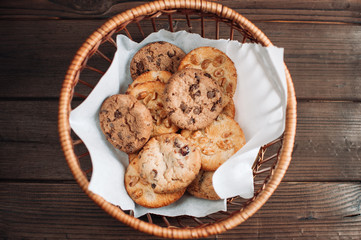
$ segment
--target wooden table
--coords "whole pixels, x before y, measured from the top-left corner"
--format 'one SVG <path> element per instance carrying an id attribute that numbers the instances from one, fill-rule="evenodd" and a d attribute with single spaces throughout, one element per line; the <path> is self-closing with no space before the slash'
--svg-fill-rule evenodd
<path id="1" fill-rule="evenodd" d="M 220 2 L 242 14 L 256 24 L 271 40 L 275 45 L 285 48 L 285 61 L 289 68 L 294 81 L 298 103 L 298 124 L 293 159 L 284 180 L 266 204 L 253 216 L 243 224 L 225 233 L 210 238 L 259 239 L 361 239 L 361 8 L 361 2 L 357 0 L 327 0 L 321 1 L 303 0 L 287 1 L 245 0 L 241 1 L 227 0 Z M 0 138 L 0 237 L 7 239 L 51 239 L 56 238 L 113 239 L 152 238 L 117 221 L 104 212 L 83 193 L 73 179 L 60 148 L 57 131 L 58 96 L 65 73 L 76 51 L 88 36 L 111 16 L 142 3 L 126 1 L 70 1 L 20 1 L 1 1 L 0 6 L 0 77 L 1 81 L 0 96 L 1 113 L 0 122 L 1 133 Z"/>

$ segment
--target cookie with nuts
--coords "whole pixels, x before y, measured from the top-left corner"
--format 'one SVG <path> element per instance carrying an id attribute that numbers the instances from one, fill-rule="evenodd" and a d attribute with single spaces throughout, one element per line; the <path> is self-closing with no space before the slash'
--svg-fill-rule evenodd
<path id="1" fill-rule="evenodd" d="M 148 82 L 140 83 L 134 87 L 130 89 L 128 89 L 126 93 L 133 96 L 138 100 L 144 104 L 150 112 L 153 120 L 153 130 L 151 136 L 156 136 L 161 134 L 170 133 L 174 133 L 178 131 L 178 127 L 171 122 L 164 107 L 162 99 L 165 87 L 165 84 L 159 81 L 150 81 Z"/>
<path id="2" fill-rule="evenodd" d="M 136 157 L 133 161 L 131 161 L 126 170 L 125 175 L 124 181 L 126 190 L 131 198 L 138 204 L 144 207 L 151 208 L 157 208 L 161 207 L 166 206 L 176 201 L 181 198 L 184 193 L 186 189 L 184 188 L 176 192 L 170 193 L 155 193 L 151 185 L 147 182 L 141 179 L 139 172 L 140 167 L 139 162 Z"/>
<path id="3" fill-rule="evenodd" d="M 196 131 L 182 130 L 181 135 L 187 139 L 199 148 L 201 152 L 202 169 L 206 171 L 214 171 L 228 159 L 240 149 L 244 146 L 246 142 L 244 134 L 241 128 L 235 120 L 221 113 L 214 122 L 210 125 L 203 129 Z"/>
<path id="4" fill-rule="evenodd" d="M 139 84 L 142 83 L 152 81 L 158 81 L 163 83 L 167 83 L 169 79 L 172 75 L 173 74 L 167 71 L 150 71 L 142 74 L 133 81 L 128 87 L 128 91 L 129 91 Z"/>
<path id="5" fill-rule="evenodd" d="M 177 192 L 188 186 L 194 179 L 198 173 L 201 167 L 200 152 L 195 146 L 179 134 L 164 134 L 151 138 L 139 153 L 137 159 L 140 169 L 139 168 L 140 177 L 146 182 L 150 184 L 155 193 L 164 193 Z"/>
<path id="6" fill-rule="evenodd" d="M 215 48 L 211 47 L 201 47 L 193 50 L 186 55 L 182 60 L 179 66 L 178 71 L 187 68 L 193 68 L 202 69 L 214 78 L 217 82 L 222 88 L 224 94 L 232 98 L 235 92 L 237 83 L 237 72 L 233 62 L 225 53 Z"/>
<path id="7" fill-rule="evenodd" d="M 164 105 L 169 117 L 172 122 L 182 129 L 196 130 L 201 129 L 209 125 L 217 117 L 224 107 L 227 102 L 225 100 L 226 98 L 223 94 L 221 89 L 209 75 L 202 70 L 187 68 L 173 74 L 165 88 L 164 97 Z"/>
<path id="8" fill-rule="evenodd" d="M 235 105 L 233 99 L 230 99 L 230 100 L 227 105 L 223 108 L 222 113 L 234 119 L 235 115 Z"/>
<path id="9" fill-rule="evenodd" d="M 134 80 L 143 73 L 154 70 L 159 71 L 168 71 L 172 73 L 176 72 L 178 68 L 179 64 L 181 60 L 185 55 L 184 51 L 178 47 L 170 43 L 162 41 L 151 43 L 141 48 L 134 56 L 131 61 L 130 66 L 130 71 L 132 79 Z"/>
<path id="10" fill-rule="evenodd" d="M 213 187 L 212 179 L 214 172 L 215 171 L 205 171 L 201 170 L 197 176 L 187 188 L 187 192 L 196 197 L 211 200 L 219 200 L 220 198 L 215 191 Z"/>
<path id="11" fill-rule="evenodd" d="M 99 114 L 99 120 L 101 129 L 109 142 L 118 149 L 127 153 L 132 153 L 140 149 L 148 140 L 153 128 L 151 115 L 149 110 L 133 96 L 121 94 L 117 94 L 109 97 L 105 100 L 101 106 Z"/>

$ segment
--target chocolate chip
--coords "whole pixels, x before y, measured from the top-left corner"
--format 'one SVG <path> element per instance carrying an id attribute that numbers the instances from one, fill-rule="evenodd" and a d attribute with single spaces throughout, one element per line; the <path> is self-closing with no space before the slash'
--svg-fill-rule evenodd
<path id="1" fill-rule="evenodd" d="M 108 139 L 112 138 L 111 137 L 111 134 L 110 133 L 106 133 L 107 140 Z"/>
<path id="2" fill-rule="evenodd" d="M 159 57 L 156 62 L 156 65 L 159 66 L 161 65 L 161 59 Z"/>
<path id="3" fill-rule="evenodd" d="M 174 147 L 181 148 L 181 146 L 178 140 L 178 138 L 175 138 L 174 143 Z"/>
<path id="4" fill-rule="evenodd" d="M 199 83 L 200 79 L 200 78 L 196 72 L 195 74 L 195 79 L 199 80 L 198 81 Z"/>
<path id="5" fill-rule="evenodd" d="M 180 106 L 180 108 L 182 111 L 184 113 L 188 107 L 183 101 Z"/>
<path id="6" fill-rule="evenodd" d="M 194 92 L 194 96 L 201 96 L 201 93 L 199 89 L 195 94 Z"/>
<path id="7" fill-rule="evenodd" d="M 211 78 L 212 78 L 210 74 L 208 73 L 204 73 L 204 76 Z"/>
<path id="8" fill-rule="evenodd" d="M 129 152 L 132 152 L 133 150 L 133 144 L 132 143 L 128 143 L 126 146 L 126 150 L 127 148 Z"/>
<path id="9" fill-rule="evenodd" d="M 137 73 L 139 69 L 139 72 L 143 73 L 144 71 L 144 66 L 143 62 L 136 62 Z"/>
<path id="10" fill-rule="evenodd" d="M 217 103 L 213 103 L 212 107 L 210 111 L 213 112 L 216 110 Z"/>
<path id="11" fill-rule="evenodd" d="M 151 186 L 154 190 L 156 186 L 157 185 L 153 183 L 152 185 L 151 183 Z"/>
<path id="12" fill-rule="evenodd" d="M 193 109 L 193 113 L 197 115 L 199 115 L 202 111 L 203 110 L 199 107 L 197 106 Z"/>
<path id="13" fill-rule="evenodd" d="M 168 116 L 172 115 L 175 111 L 173 108 L 172 110 L 168 112 Z"/>
<path id="14" fill-rule="evenodd" d="M 111 123 L 109 125 L 111 129 L 114 129 L 114 125 L 115 124 Z"/>
<path id="15" fill-rule="evenodd" d="M 122 117 L 122 113 L 117 109 L 114 113 L 114 118 L 116 118 L 117 119 Z"/>
<path id="16" fill-rule="evenodd" d="M 222 97 L 220 97 L 216 102 L 216 104 L 220 104 L 222 101 Z"/>
<path id="17" fill-rule="evenodd" d="M 210 98 L 210 99 L 215 97 L 216 95 L 215 91 L 214 90 L 216 89 L 211 90 L 213 91 L 208 91 L 207 93 L 207 97 Z"/>
<path id="18" fill-rule="evenodd" d="M 158 173 L 156 169 L 153 169 L 151 173 L 151 175 L 154 177 L 152 178 L 156 178 Z"/>
<path id="19" fill-rule="evenodd" d="M 146 56 L 148 60 L 148 61 L 153 62 L 154 61 L 154 57 L 150 56 Z"/>
<path id="20" fill-rule="evenodd" d="M 121 132 L 118 132 L 117 135 L 119 138 L 119 139 L 123 139 L 122 138 Z"/>
<path id="21" fill-rule="evenodd" d="M 189 124 L 194 124 L 196 121 L 192 116 L 189 120 Z"/>
<path id="22" fill-rule="evenodd" d="M 189 91 L 189 92 L 193 92 L 195 90 L 199 88 L 199 84 L 192 84 L 191 86 L 190 84 Z"/>
<path id="23" fill-rule="evenodd" d="M 192 110 L 192 107 L 187 108 L 184 112 L 185 114 L 189 114 Z"/>
<path id="24" fill-rule="evenodd" d="M 167 53 L 168 57 L 171 58 L 176 55 L 176 53 L 174 49 L 172 54 L 169 50 Z"/>
<path id="25" fill-rule="evenodd" d="M 184 145 L 186 146 L 183 146 L 180 150 L 181 155 L 184 156 L 188 155 L 190 151 L 188 145 Z"/>

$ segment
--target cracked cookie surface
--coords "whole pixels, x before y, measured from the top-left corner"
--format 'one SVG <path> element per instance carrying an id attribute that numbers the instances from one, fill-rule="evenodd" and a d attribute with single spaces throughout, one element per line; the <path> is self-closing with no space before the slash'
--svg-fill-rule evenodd
<path id="1" fill-rule="evenodd" d="M 176 72 L 178 68 L 179 64 L 181 60 L 185 55 L 184 51 L 178 47 L 170 43 L 162 41 L 151 43 L 141 48 L 134 56 L 131 61 L 130 66 L 130 70 L 131 76 L 133 80 L 142 74 L 149 71 L 154 70 L 161 70 L 168 71 L 172 73 Z"/>
<path id="2" fill-rule="evenodd" d="M 131 161 L 126 170 L 125 175 L 124 181 L 126 190 L 131 198 L 138 204 L 144 207 L 151 208 L 157 208 L 161 207 L 166 206 L 176 201 L 181 198 L 187 188 L 184 188 L 176 192 L 170 193 L 155 193 L 153 189 L 149 183 L 141 179 L 139 172 L 140 167 L 137 157 Z"/>
<path id="3" fill-rule="evenodd" d="M 199 172 L 201 165 L 199 150 L 192 144 L 179 134 L 164 134 L 150 139 L 137 156 L 140 169 L 139 170 L 141 178 L 150 184 L 155 193 L 163 193 L 176 192 L 188 186 L 193 180 Z"/>
<path id="4" fill-rule="evenodd" d="M 237 71 L 232 60 L 223 52 L 215 48 L 211 47 L 201 47 L 193 50 L 186 55 L 182 60 L 179 66 L 179 70 L 186 68 L 195 68 L 203 70 L 212 76 L 221 87 L 224 94 L 231 98 L 232 98 L 235 92 L 237 84 Z"/>
<path id="5" fill-rule="evenodd" d="M 187 192 L 196 197 L 211 200 L 219 200 L 220 198 L 215 191 L 213 187 L 212 179 L 214 172 L 215 171 L 205 171 L 201 170 L 197 176 L 187 188 Z"/>
<path id="6" fill-rule="evenodd" d="M 166 110 L 171 121 L 179 127 L 183 129 L 195 130 L 203 128 L 209 125 L 219 114 L 227 103 L 226 98 L 222 93 L 221 89 L 209 75 L 201 70 L 188 68 L 183 70 L 179 71 L 172 75 L 165 89 L 163 102 Z"/>
<path id="7" fill-rule="evenodd" d="M 176 125 L 171 122 L 164 107 L 162 98 L 164 92 L 165 84 L 159 81 L 147 81 L 149 82 L 140 83 L 131 89 L 128 89 L 126 93 L 133 96 L 144 104 L 150 112 L 153 120 L 153 130 L 151 134 L 151 137 L 167 133 L 173 133 L 177 132 L 178 128 Z"/>
<path id="8" fill-rule="evenodd" d="M 116 148 L 127 153 L 132 153 L 140 149 L 148 141 L 153 127 L 152 124 L 152 118 L 148 109 L 140 102 L 132 96 L 120 94 L 109 96 L 105 101 L 104 101 L 100 109 L 99 116 L 100 126 L 108 141 Z"/>
<path id="9" fill-rule="evenodd" d="M 246 142 L 244 134 L 241 128 L 236 121 L 229 117 L 221 113 L 217 118 L 212 124 L 203 129 L 196 131 L 182 130 L 181 135 L 187 139 L 199 148 L 201 153 L 201 160 L 202 164 L 201 168 L 206 171 L 214 171 L 234 154 L 242 147 L 244 146 Z"/>

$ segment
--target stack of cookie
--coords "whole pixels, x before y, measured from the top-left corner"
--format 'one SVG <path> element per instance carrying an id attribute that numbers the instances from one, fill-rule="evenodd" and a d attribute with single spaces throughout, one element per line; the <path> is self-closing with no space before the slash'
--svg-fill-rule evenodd
<path id="1" fill-rule="evenodd" d="M 237 74 L 233 63 L 226 54 L 217 49 L 210 47 L 197 48 L 186 55 L 179 47 L 166 42 L 154 42 L 140 49 L 134 56 L 130 65 L 130 70 L 133 81 L 129 86 L 126 94 L 119 94 L 111 96 L 103 102 L 99 115 L 101 128 L 107 139 L 115 148 L 128 153 L 130 163 L 125 174 L 125 187 L 130 197 L 138 204 L 150 208 L 156 208 L 168 205 L 176 201 L 187 191 L 194 196 L 206 199 L 215 200 L 220 199 L 213 189 L 212 177 L 215 170 L 242 147 L 245 143 L 245 138 L 242 130 L 234 119 L 235 113 L 235 107 L 232 99 L 237 85 Z"/>

